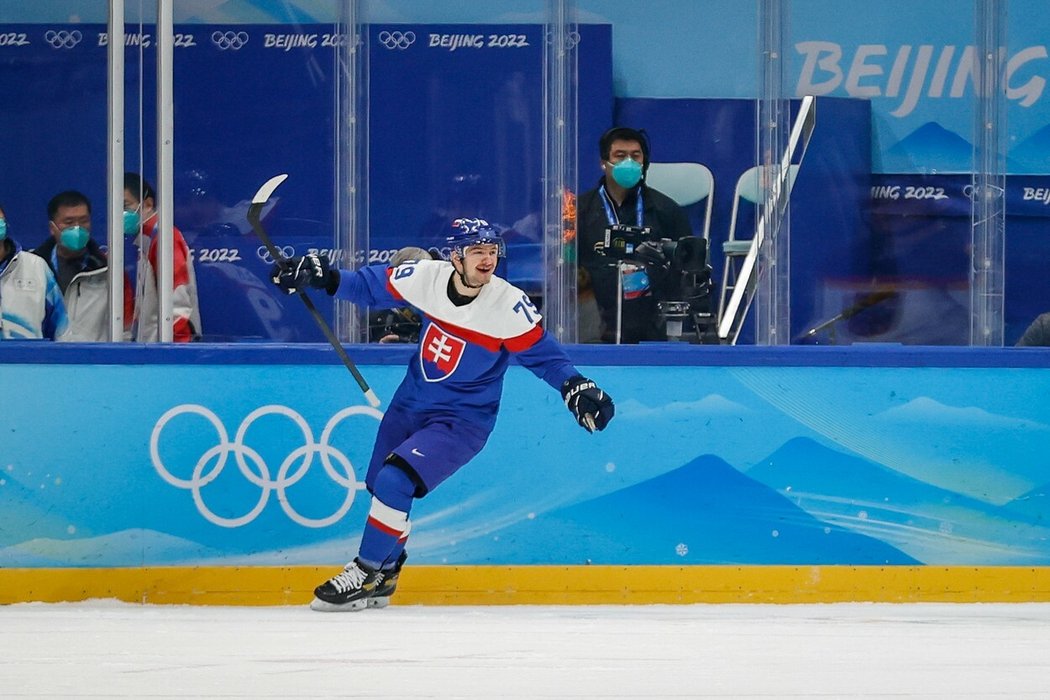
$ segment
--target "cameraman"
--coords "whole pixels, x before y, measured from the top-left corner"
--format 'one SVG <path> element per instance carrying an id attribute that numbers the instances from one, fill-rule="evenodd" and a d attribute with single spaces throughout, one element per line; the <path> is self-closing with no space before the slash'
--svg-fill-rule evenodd
<path id="1" fill-rule="evenodd" d="M 692 233 L 685 213 L 677 203 L 662 193 L 647 186 L 643 181 L 650 162 L 649 144 L 644 132 L 626 127 L 614 127 L 601 136 L 599 146 L 603 175 L 596 188 L 581 194 L 578 204 L 578 255 L 582 273 L 581 287 L 591 286 L 601 319 L 601 338 L 580 337 L 580 342 L 616 342 L 618 260 L 603 253 L 606 227 L 616 224 L 649 228 L 653 238 L 676 241 Z M 666 340 L 656 303 L 662 300 L 668 279 L 664 262 L 657 249 L 624 261 L 623 296 L 620 342 L 625 343 Z"/>

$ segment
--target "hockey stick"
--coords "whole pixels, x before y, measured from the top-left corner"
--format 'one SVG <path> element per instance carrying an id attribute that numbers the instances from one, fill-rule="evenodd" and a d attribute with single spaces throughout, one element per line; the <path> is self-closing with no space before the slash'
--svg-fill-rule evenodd
<path id="1" fill-rule="evenodd" d="M 267 181 L 258 191 L 253 198 L 247 214 L 247 219 L 256 234 L 265 246 L 277 265 L 283 270 L 287 270 L 287 261 L 274 244 L 262 225 L 260 219 L 262 210 L 275 190 L 287 178 L 287 174 L 280 174 Z M 381 401 L 370 387 L 333 332 L 304 290 L 299 290 L 298 295 L 329 342 L 356 381 L 370 405 L 377 408 Z"/>

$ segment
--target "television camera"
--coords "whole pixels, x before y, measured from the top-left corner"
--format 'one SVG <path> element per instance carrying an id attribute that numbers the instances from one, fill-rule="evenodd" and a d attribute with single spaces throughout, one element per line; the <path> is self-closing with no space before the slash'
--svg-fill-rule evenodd
<path id="1" fill-rule="evenodd" d="M 650 287 L 656 299 L 669 341 L 677 341 L 685 338 L 692 342 L 717 345 L 717 320 L 712 308 L 712 293 L 711 268 L 708 262 L 708 240 L 702 237 L 688 236 L 678 240 L 654 237 L 651 228 L 617 224 L 606 227 L 602 254 L 616 260 L 618 265 L 631 264 L 643 266 L 649 278 Z"/>
<path id="2" fill-rule="evenodd" d="M 418 343 L 422 324 L 420 317 L 409 306 L 373 312 L 369 316 L 369 342 L 398 343 Z"/>

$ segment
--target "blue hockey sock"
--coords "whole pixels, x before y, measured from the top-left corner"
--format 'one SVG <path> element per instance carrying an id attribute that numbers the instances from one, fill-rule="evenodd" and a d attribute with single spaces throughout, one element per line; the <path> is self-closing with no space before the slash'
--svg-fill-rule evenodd
<path id="1" fill-rule="evenodd" d="M 405 549 L 405 545 L 407 541 L 407 531 L 406 535 L 398 540 L 394 548 L 382 565 L 382 569 L 386 571 L 392 570 L 395 566 L 402 553 Z"/>
<path id="2" fill-rule="evenodd" d="M 400 468 L 386 464 L 378 473 L 373 486 L 373 499 L 359 549 L 359 559 L 367 565 L 377 569 L 392 565 L 403 550 L 410 530 L 408 517 L 416 487 L 410 477 Z"/>

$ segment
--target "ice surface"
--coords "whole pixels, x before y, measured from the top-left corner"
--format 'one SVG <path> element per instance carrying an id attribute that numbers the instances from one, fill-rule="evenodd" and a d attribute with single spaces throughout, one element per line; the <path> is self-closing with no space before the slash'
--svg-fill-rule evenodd
<path id="1" fill-rule="evenodd" d="M 5 698 L 160 698 L 169 697 L 276 698 L 280 697 L 413 698 L 1050 698 L 1050 604 L 896 604 L 440 607 L 402 606 L 344 614 L 315 613 L 304 607 L 209 607 L 134 605 L 106 600 L 71 604 L 20 604 L 0 607 L 0 694 Z"/>

